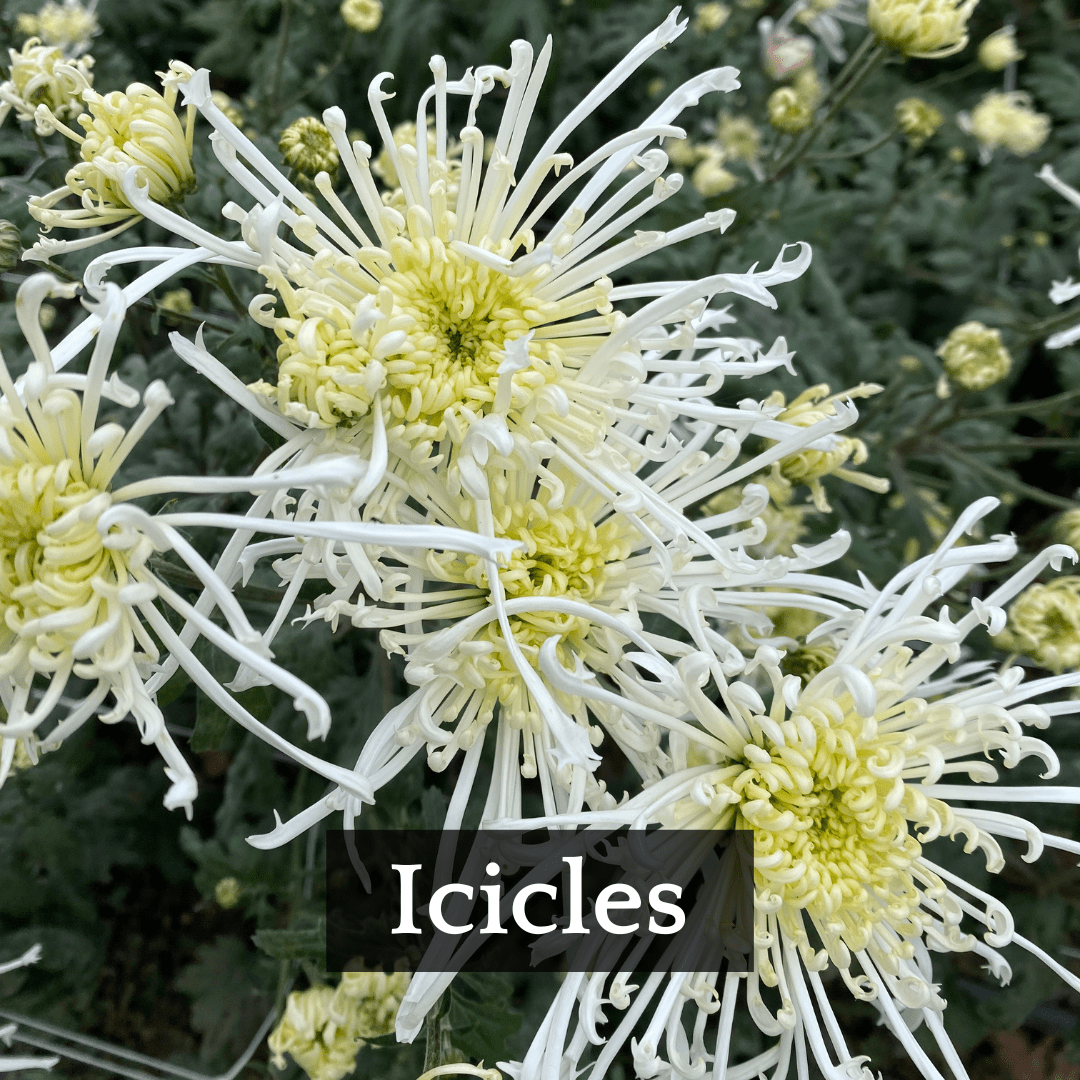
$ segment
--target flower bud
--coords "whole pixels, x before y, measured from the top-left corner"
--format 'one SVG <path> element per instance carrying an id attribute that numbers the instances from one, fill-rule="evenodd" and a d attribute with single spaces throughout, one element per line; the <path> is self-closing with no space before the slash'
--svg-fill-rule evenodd
<path id="1" fill-rule="evenodd" d="M 167 322 L 176 322 L 175 318 L 170 320 L 169 315 L 190 315 L 194 309 L 193 299 L 189 290 L 184 287 L 166 292 L 159 302 L 159 308 L 165 314 Z"/>
<path id="2" fill-rule="evenodd" d="M 934 135 L 943 124 L 944 118 L 940 110 L 920 98 L 912 97 L 900 100 L 895 107 L 895 121 L 900 131 L 906 136 L 909 144 L 917 150 L 926 140 Z"/>
<path id="3" fill-rule="evenodd" d="M 978 60 L 983 67 L 991 71 L 1000 71 L 1010 64 L 1018 61 L 1026 55 L 1016 44 L 1014 27 L 1010 25 L 998 30 L 982 41 L 978 49 Z"/>
<path id="4" fill-rule="evenodd" d="M 709 2 L 698 4 L 695 8 L 692 23 L 695 34 L 702 35 L 721 28 L 727 21 L 730 16 L 730 8 L 719 2 Z"/>
<path id="5" fill-rule="evenodd" d="M 1029 96 L 1021 92 L 990 92 L 984 96 L 968 117 L 963 118 L 963 124 L 980 143 L 986 158 L 1000 145 L 1017 156 L 1026 156 L 1038 150 L 1049 136 L 1050 118 L 1031 109 Z"/>
<path id="6" fill-rule="evenodd" d="M 339 10 L 342 18 L 348 27 L 362 33 L 370 33 L 377 29 L 381 22 L 383 11 L 381 0 L 343 0 Z"/>
<path id="7" fill-rule="evenodd" d="M 766 75 L 776 81 L 785 80 L 805 69 L 813 63 L 814 49 L 814 41 L 810 37 L 793 35 L 785 30 L 771 30 L 771 24 L 763 19 L 759 27 L 762 38 L 762 65 Z"/>
<path id="8" fill-rule="evenodd" d="M 970 321 L 954 328 L 936 352 L 942 358 L 945 372 L 950 382 L 958 388 L 969 391 L 980 391 L 996 384 L 1006 377 L 1011 367 L 1011 358 L 1001 341 L 1000 330 L 989 328 L 977 321 Z"/>
<path id="9" fill-rule="evenodd" d="M 1026 655 L 1048 670 L 1057 673 L 1080 668 L 1080 576 L 1062 576 L 1046 584 L 1034 584 L 1020 594 L 1009 610 L 1007 628 L 993 640 L 998 647 Z"/>
<path id="10" fill-rule="evenodd" d="M 905 55 L 932 59 L 952 55 L 965 47 L 968 40 L 967 21 L 979 0 L 869 0 L 867 8 L 868 25 L 880 41 L 893 47 Z"/>
<path id="11" fill-rule="evenodd" d="M 792 87 L 781 87 L 771 94 L 766 105 L 767 114 L 770 124 L 779 131 L 789 134 L 796 134 L 806 129 L 813 120 L 813 109 Z"/>
<path id="12" fill-rule="evenodd" d="M 1066 511 L 1059 515 L 1052 526 L 1052 534 L 1055 541 L 1069 545 L 1076 551 L 1080 553 L 1080 508 Z"/>
<path id="13" fill-rule="evenodd" d="M 324 124 L 313 116 L 297 119 L 285 129 L 280 136 L 279 147 L 287 164 L 300 176 L 310 181 L 321 172 L 329 173 L 332 181 L 337 178 L 339 155 L 330 132 Z"/>
<path id="14" fill-rule="evenodd" d="M 215 899 L 219 906 L 227 910 L 237 906 L 241 898 L 243 890 L 239 881 L 234 877 L 221 878 L 216 884 L 214 891 Z"/>

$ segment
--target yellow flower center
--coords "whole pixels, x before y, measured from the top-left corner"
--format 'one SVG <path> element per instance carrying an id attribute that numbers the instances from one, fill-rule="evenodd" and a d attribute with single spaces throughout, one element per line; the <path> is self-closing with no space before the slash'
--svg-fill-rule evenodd
<path id="1" fill-rule="evenodd" d="M 274 397 L 280 410 L 313 426 L 330 427 L 354 423 L 369 414 L 376 394 L 382 393 L 387 423 L 398 437 L 425 453 L 432 442 L 463 434 L 464 409 L 479 417 L 492 409 L 496 397 L 505 347 L 555 316 L 557 306 L 536 298 L 533 291 L 547 273 L 547 267 L 514 278 L 458 254 L 437 238 L 396 238 L 389 243 L 394 270 L 380 276 L 376 303 L 367 322 L 356 319 L 356 311 L 329 310 L 322 291 L 298 289 L 295 294 L 302 318 L 279 320 L 278 385 L 255 384 L 255 389 Z M 559 378 L 565 356 L 555 342 L 541 339 L 528 343 L 529 367 L 513 374 L 509 407 L 520 410 L 537 389 Z M 364 276 L 357 263 L 341 258 L 333 268 L 344 280 L 357 287 Z"/>
<path id="2" fill-rule="evenodd" d="M 0 465 L 0 609 L 7 634 L 32 637 L 30 660 L 36 671 L 51 671 L 85 631 L 107 618 L 107 600 L 98 587 L 106 582 L 115 586 L 119 575 L 126 578 L 120 555 L 104 548 L 95 520 L 81 521 L 70 518 L 62 529 L 46 532 L 47 528 L 70 511 L 102 493 L 86 485 L 70 458 L 56 464 L 38 465 L 28 462 Z M 49 619 L 36 633 L 32 624 L 41 619 Z"/>

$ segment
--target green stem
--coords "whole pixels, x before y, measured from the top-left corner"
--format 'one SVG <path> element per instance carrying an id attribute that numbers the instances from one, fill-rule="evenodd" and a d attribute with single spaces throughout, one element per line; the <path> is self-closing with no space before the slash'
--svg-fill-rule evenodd
<path id="1" fill-rule="evenodd" d="M 444 998 L 440 997 L 431 1008 L 425 1020 L 425 1053 L 423 1071 L 425 1073 L 443 1064 L 443 1045 L 441 1012 Z"/>
<path id="2" fill-rule="evenodd" d="M 1021 481 L 1013 475 L 996 468 L 950 444 L 938 444 L 937 451 L 990 478 L 1000 485 L 1039 503 L 1061 510 L 1074 510 L 1080 506 L 1076 501 L 1052 494 Z"/>
<path id="3" fill-rule="evenodd" d="M 1073 448 L 1080 449 L 1080 438 L 1050 437 L 1017 437 L 1017 438 L 1001 440 L 996 442 L 955 444 L 958 448 L 968 452 L 1008 452 L 1013 451 L 1020 452 L 1044 449 L 1062 449 Z"/>
<path id="4" fill-rule="evenodd" d="M 248 316 L 247 308 L 235 290 L 223 266 L 217 265 L 214 271 L 214 280 L 225 295 L 233 309 L 242 320 L 246 320 Z"/>
<path id="5" fill-rule="evenodd" d="M 975 61 L 956 70 L 940 74 L 920 84 L 915 84 L 914 89 L 925 92 L 963 79 L 981 69 L 981 65 Z"/>
<path id="6" fill-rule="evenodd" d="M 806 161 L 824 161 L 858 157 L 870 153 L 884 145 L 896 135 L 898 128 L 894 126 L 882 135 L 868 143 L 849 151 L 845 151 L 822 153 L 807 156 Z"/>
<path id="7" fill-rule="evenodd" d="M 276 119 L 279 114 L 277 107 L 277 102 L 290 29 L 291 0 L 283 0 L 281 20 L 278 41 L 268 102 L 268 119 L 272 121 Z"/>
<path id="8" fill-rule="evenodd" d="M 939 429 L 964 420 L 993 418 L 1016 415 L 1030 416 L 1034 413 L 1050 411 L 1076 400 L 1080 395 L 1080 388 L 1075 388 L 1051 397 L 1035 401 L 988 407 L 982 409 L 960 412 L 939 425 Z"/>
<path id="9" fill-rule="evenodd" d="M 1017 327 L 1015 331 L 1021 335 L 1021 339 L 1025 344 L 1036 339 L 1047 336 L 1057 330 L 1065 328 L 1074 323 L 1080 322 L 1080 307 L 1074 307 L 1048 318 L 1028 325 L 1026 328 Z"/>
<path id="10" fill-rule="evenodd" d="M 833 95 L 828 107 L 821 111 L 811 126 L 803 135 L 799 137 L 774 169 L 768 179 L 772 182 L 782 177 L 810 148 L 824 129 L 852 95 L 878 66 L 887 54 L 888 47 L 879 42 L 875 43 L 871 34 L 848 63 L 841 75 L 850 67 L 854 68 L 853 62 L 858 58 L 862 61 L 861 65 L 849 75 L 841 90 Z M 871 42 L 872 47 L 866 50 L 867 41 Z"/>

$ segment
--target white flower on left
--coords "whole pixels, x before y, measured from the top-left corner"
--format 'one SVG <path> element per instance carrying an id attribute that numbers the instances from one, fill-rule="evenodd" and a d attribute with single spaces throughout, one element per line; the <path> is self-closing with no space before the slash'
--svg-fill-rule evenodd
<path id="1" fill-rule="evenodd" d="M 59 1057 L 38 1058 L 10 1055 L 0 1055 L 0 1073 L 11 1073 L 31 1069 L 50 1069 L 60 1061 Z M 41 945 L 35 945 L 13 961 L 0 963 L 0 975 L 35 963 L 41 958 Z M 17 1025 L 12 1023 L 0 1027 L 0 1041 L 9 1048 L 17 1030 Z"/>
<path id="2" fill-rule="evenodd" d="M 98 309 L 100 329 L 86 375 L 58 373 L 38 318 L 46 297 L 72 297 L 76 288 L 41 273 L 28 279 L 18 291 L 17 318 L 35 360 L 16 382 L 0 357 L 0 699 L 6 718 L 0 726 L 0 784 L 10 772 L 18 746 L 31 764 L 96 715 L 107 723 L 133 716 L 145 743 L 158 746 L 171 782 L 164 805 L 189 810 L 197 790 L 195 777 L 167 729 L 153 695 L 178 666 L 228 715 L 275 747 L 364 799 L 367 792 L 352 776 L 294 746 L 251 716 L 190 651 L 197 635 L 289 695 L 308 719 L 308 738 L 324 735 L 331 723 L 326 702 L 307 685 L 272 662 L 271 653 L 224 582 L 177 529 L 204 526 L 233 530 L 233 544 L 221 558 L 226 562 L 259 531 L 295 536 L 298 523 L 261 519 L 288 489 L 352 489 L 363 476 L 356 459 L 328 455 L 306 468 L 265 471 L 243 478 L 165 476 L 114 487 L 112 481 L 143 435 L 172 400 L 165 383 L 153 381 L 142 395 L 142 411 L 127 428 L 113 422 L 98 423 L 103 401 L 133 409 L 140 394 L 106 370 L 126 311 L 120 289 L 108 285 Z M 145 512 L 133 499 L 183 493 L 258 493 L 249 515 Z M 196 605 L 186 601 L 150 570 L 150 556 L 171 549 L 200 580 L 205 591 Z M 346 522 L 341 526 L 309 524 L 299 530 L 328 540 L 409 543 L 400 528 Z M 436 547 L 450 532 L 430 529 L 417 532 L 416 543 Z M 41 739 L 36 731 L 60 706 L 68 713 Z M 64 695 L 73 679 L 90 683 L 89 691 L 76 701 Z M 186 625 L 177 633 L 158 605 L 170 607 Z M 477 537 L 462 536 L 464 550 L 476 549 Z M 229 629 L 209 619 L 215 606 Z"/>

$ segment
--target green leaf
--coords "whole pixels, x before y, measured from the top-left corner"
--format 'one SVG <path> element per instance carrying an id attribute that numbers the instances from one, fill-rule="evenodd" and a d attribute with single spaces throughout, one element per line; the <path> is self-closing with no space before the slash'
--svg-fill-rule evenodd
<path id="1" fill-rule="evenodd" d="M 257 947 L 273 958 L 282 960 L 313 959 L 323 961 L 326 949 L 326 936 L 325 921 L 320 919 L 315 927 L 300 929 L 264 929 L 256 931 L 252 938 Z"/>
<path id="2" fill-rule="evenodd" d="M 513 994 L 513 986 L 505 976 L 492 973 L 462 973 L 455 978 L 450 990 L 451 998 L 448 1014 L 453 1045 L 471 1059 L 491 1061 L 506 1055 L 507 1043 L 521 1026 L 522 1016 L 509 1004 Z"/>

